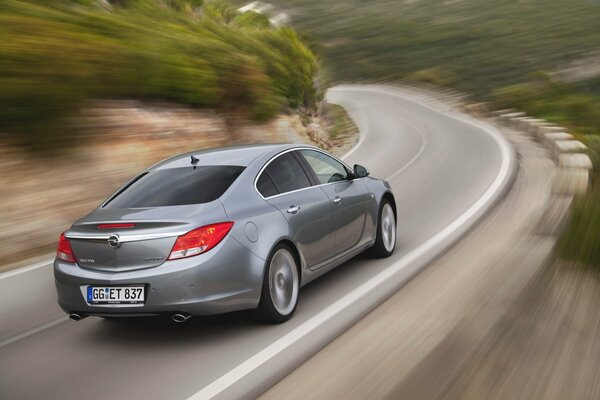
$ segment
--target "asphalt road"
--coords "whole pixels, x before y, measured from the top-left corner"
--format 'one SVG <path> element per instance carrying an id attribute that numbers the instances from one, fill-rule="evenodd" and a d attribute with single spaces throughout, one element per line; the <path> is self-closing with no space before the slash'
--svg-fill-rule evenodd
<path id="1" fill-rule="evenodd" d="M 41 311 L 56 312 L 47 293 L 52 284 L 45 267 L 34 268 L 25 273 L 0 276 L 0 286 L 16 281 L 27 287 L 40 287 L 42 293 L 25 293 L 12 283 L 9 297 L 2 295 L 13 311 L 1 313 L 3 327 L 15 325 L 32 328 L 32 319 L 51 325 L 16 340 L 6 339 L 0 345 L 0 399 L 63 399 L 96 398 L 161 399 L 222 397 L 227 398 L 254 396 L 285 374 L 398 289 L 474 224 L 502 194 L 511 182 L 515 163 L 511 149 L 495 129 L 452 111 L 434 101 L 405 90 L 383 86 L 342 86 L 328 92 L 329 100 L 345 106 L 362 131 L 359 143 L 345 158 L 350 164 L 356 162 L 367 166 L 373 175 L 388 179 L 394 190 L 399 212 L 397 252 L 389 259 L 375 260 L 358 257 L 302 289 L 296 317 L 281 326 L 256 325 L 247 313 L 195 319 L 181 325 L 160 321 L 124 322 L 89 318 L 77 323 L 46 317 L 15 312 L 21 298 L 28 303 L 27 310 L 39 302 Z"/>

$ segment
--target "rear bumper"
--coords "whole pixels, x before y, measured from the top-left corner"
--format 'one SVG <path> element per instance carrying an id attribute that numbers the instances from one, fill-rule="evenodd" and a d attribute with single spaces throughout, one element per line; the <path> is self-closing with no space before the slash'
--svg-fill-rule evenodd
<path id="1" fill-rule="evenodd" d="M 157 267 L 124 272 L 108 272 L 91 270 L 57 260 L 53 263 L 59 305 L 65 312 L 89 315 L 148 315 L 179 312 L 195 315 L 209 315 L 258 307 L 262 285 L 265 261 L 252 253 L 233 238 L 228 237 L 215 248 L 205 254 L 180 260 L 168 261 Z M 88 303 L 85 294 L 87 285 L 146 285 L 146 300 L 144 305 L 93 305 Z"/>

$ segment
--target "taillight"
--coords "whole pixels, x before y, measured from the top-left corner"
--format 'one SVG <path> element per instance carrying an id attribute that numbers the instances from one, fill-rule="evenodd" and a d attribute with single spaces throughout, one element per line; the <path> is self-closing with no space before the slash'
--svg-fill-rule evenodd
<path id="1" fill-rule="evenodd" d="M 57 258 L 64 261 L 72 263 L 76 263 L 75 257 L 70 244 L 69 240 L 65 237 L 64 233 L 61 233 L 59 240 L 57 251 Z"/>
<path id="2" fill-rule="evenodd" d="M 221 222 L 223 223 L 212 224 L 195 229 L 183 235 L 178 237 L 169 256 L 169 260 L 179 259 L 194 256 L 208 251 L 216 246 L 228 233 L 231 229 L 234 223 L 232 222 Z"/>

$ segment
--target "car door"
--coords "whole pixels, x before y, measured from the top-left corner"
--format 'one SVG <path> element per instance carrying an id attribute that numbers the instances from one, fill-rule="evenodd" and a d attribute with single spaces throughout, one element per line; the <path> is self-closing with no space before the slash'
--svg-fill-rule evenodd
<path id="1" fill-rule="evenodd" d="M 278 156 L 269 162 L 257 179 L 257 188 L 267 202 L 280 210 L 287 220 L 294 232 L 294 238 L 304 258 L 307 267 L 315 269 L 325 265 L 334 259 L 333 211 L 328 196 L 313 183 L 315 183 L 306 167 L 294 152 L 288 152 Z"/>
<path id="2" fill-rule="evenodd" d="M 321 188 L 327 195 L 333 207 L 335 257 L 340 258 L 365 243 L 369 238 L 362 238 L 369 205 L 372 199 L 368 190 L 360 179 L 352 179 L 348 169 L 339 161 L 323 152 L 308 149 L 299 151 L 302 156 L 314 174 Z"/>

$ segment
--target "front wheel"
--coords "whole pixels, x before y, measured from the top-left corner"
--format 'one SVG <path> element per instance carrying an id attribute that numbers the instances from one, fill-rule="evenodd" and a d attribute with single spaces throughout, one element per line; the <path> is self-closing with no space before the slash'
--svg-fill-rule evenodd
<path id="1" fill-rule="evenodd" d="M 375 245 L 369 250 L 369 255 L 379 258 L 389 257 L 394 251 L 396 244 L 396 219 L 390 200 L 384 199 L 381 204 L 379 214 Z"/>
<path id="2" fill-rule="evenodd" d="M 278 244 L 273 250 L 267 261 L 263 281 L 261 297 L 257 311 L 257 315 L 260 320 L 270 323 L 281 323 L 290 319 L 296 309 L 299 291 L 299 278 L 297 262 L 290 248 L 284 244 Z"/>

